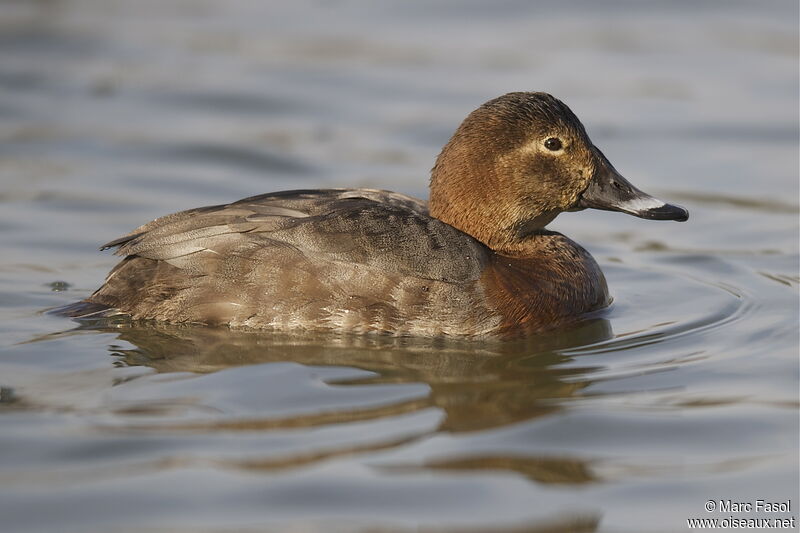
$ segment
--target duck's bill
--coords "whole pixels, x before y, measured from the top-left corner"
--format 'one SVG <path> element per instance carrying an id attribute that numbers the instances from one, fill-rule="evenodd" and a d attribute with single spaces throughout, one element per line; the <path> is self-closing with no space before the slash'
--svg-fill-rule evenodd
<path id="1" fill-rule="evenodd" d="M 577 208 L 590 208 L 628 213 L 634 216 L 647 219 L 684 221 L 688 220 L 689 214 L 687 210 L 680 206 L 667 203 L 643 192 L 632 185 L 609 165 L 594 176 L 588 187 L 582 194 L 577 204 Z"/>

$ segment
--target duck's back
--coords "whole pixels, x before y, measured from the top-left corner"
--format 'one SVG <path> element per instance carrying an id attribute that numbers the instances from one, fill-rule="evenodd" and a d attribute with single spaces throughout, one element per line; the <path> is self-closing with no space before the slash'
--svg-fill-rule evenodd
<path id="1" fill-rule="evenodd" d="M 491 251 L 468 235 L 428 215 L 425 203 L 400 194 L 366 189 L 291 191 L 248 198 L 231 204 L 194 209 L 159 218 L 110 243 L 125 259 L 111 271 L 103 286 L 87 300 L 128 314 L 133 318 L 292 330 L 375 331 L 424 335 L 480 335 L 497 327 L 497 318 L 488 310 L 479 280 L 490 259 Z"/>

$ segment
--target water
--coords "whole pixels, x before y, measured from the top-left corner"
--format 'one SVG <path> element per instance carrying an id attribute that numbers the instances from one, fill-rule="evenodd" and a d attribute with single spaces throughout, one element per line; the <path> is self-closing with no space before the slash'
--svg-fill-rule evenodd
<path id="1" fill-rule="evenodd" d="M 796 2 L 465 2 L 385 3 L 342 1 L 277 3 L 56 0 L 0 4 L 0 514 L 4 532 L 251 531 L 688 531 L 686 518 L 798 517 L 798 35 Z M 650 222 L 607 212 L 563 214 L 550 226 L 587 246 L 604 269 L 616 303 L 603 317 L 577 328 L 513 343 L 282 336 L 204 328 L 83 324 L 40 313 L 44 309 L 81 299 L 97 287 L 116 259 L 96 247 L 161 214 L 296 187 L 357 186 L 388 188 L 425 198 L 428 168 L 458 122 L 479 103 L 510 90 L 546 90 L 566 100 L 616 167 L 641 189 L 689 207 L 692 217 L 686 224 Z M 791 501 L 791 511 L 775 514 L 705 511 L 707 500 Z"/>

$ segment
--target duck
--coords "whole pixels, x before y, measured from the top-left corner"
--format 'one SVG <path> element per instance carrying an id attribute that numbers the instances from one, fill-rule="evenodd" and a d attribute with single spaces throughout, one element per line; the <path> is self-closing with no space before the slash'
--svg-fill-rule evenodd
<path id="1" fill-rule="evenodd" d="M 405 336 L 516 338 L 574 324 L 609 306 L 611 300 L 606 280 L 597 262 L 584 248 L 560 233 L 545 229 L 560 213 L 594 209 L 623 212 L 643 219 L 687 221 L 688 210 L 642 192 L 623 177 L 590 139 L 579 118 L 560 100 L 545 92 L 512 92 L 488 101 L 468 114 L 439 154 L 431 171 L 429 202 L 394 192 L 366 188 L 297 190 L 261 194 L 230 203 L 191 209 L 160 217 L 101 247 L 123 257 L 92 296 L 67 308 L 67 314 L 76 318 L 123 315 L 131 320 L 261 329 L 280 332 L 325 332 Z"/>

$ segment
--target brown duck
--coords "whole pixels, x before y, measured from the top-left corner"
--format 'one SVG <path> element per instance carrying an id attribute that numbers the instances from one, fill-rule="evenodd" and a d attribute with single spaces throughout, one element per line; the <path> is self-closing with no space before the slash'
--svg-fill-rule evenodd
<path id="1" fill-rule="evenodd" d="M 65 308 L 71 316 L 125 314 L 134 319 L 281 330 L 302 330 L 432 336 L 514 336 L 534 333 L 573 322 L 609 304 L 607 285 L 600 268 L 586 250 L 563 235 L 544 229 L 560 212 L 592 208 L 625 212 L 642 218 L 685 221 L 689 214 L 684 208 L 657 200 L 630 185 L 591 142 L 580 121 L 563 102 L 546 93 L 513 92 L 485 103 L 466 118 L 439 155 L 431 175 L 429 204 L 398 193 L 367 189 L 298 190 L 259 195 L 224 205 L 197 208 L 161 217 L 106 245 L 125 258 L 110 272 L 102 287 L 86 300 Z"/>

